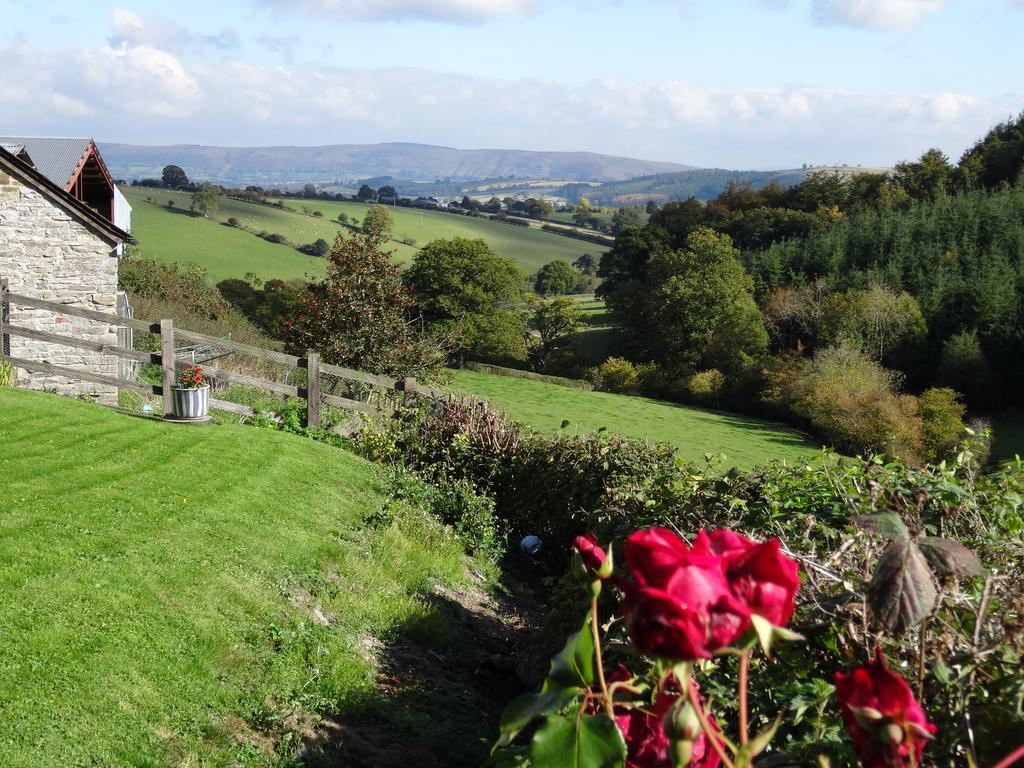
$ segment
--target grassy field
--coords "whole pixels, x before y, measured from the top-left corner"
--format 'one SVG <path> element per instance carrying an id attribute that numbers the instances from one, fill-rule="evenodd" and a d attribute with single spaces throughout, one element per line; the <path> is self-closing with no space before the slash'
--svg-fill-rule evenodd
<path id="1" fill-rule="evenodd" d="M 270 243 L 249 232 L 224 226 L 228 218 L 235 218 L 247 229 L 281 234 L 294 244 L 303 245 L 321 238 L 332 244 L 341 228 L 335 219 L 342 210 L 358 222 L 366 215 L 367 204 L 295 200 L 286 200 L 287 210 L 221 197 L 217 211 L 207 219 L 188 215 L 192 195 L 168 190 L 130 187 L 121 189 L 133 206 L 133 233 L 144 256 L 165 263 L 189 263 L 204 266 L 214 283 L 227 277 L 241 277 L 250 271 L 263 278 L 290 278 L 324 274 L 325 260 L 301 254 L 291 246 Z M 418 247 L 438 238 L 464 237 L 485 239 L 497 252 L 514 259 L 529 274 L 555 259 L 573 261 L 585 252 L 598 258 L 605 249 L 593 244 L 532 229 L 444 213 L 398 208 L 392 210 L 395 221 L 394 236 L 414 238 L 415 247 L 393 240 L 390 244 L 399 263 L 410 263 Z M 323 212 L 323 218 L 304 215 L 302 205 Z"/>
<path id="2" fill-rule="evenodd" d="M 132 206 L 132 234 L 138 241 L 142 256 L 164 263 L 196 264 L 204 268 L 214 283 L 229 277 L 242 277 L 249 271 L 265 279 L 272 278 L 289 279 L 324 275 L 325 260 L 299 253 L 292 247 L 268 242 L 250 233 L 222 225 L 228 217 L 235 217 L 258 229 L 276 230 L 299 243 L 310 242 L 309 232 L 287 228 L 293 218 L 306 227 L 306 222 L 317 222 L 325 239 L 332 243 L 338 230 L 336 225 L 262 206 L 224 199 L 216 215 L 209 219 L 187 215 L 191 195 L 157 189 L 123 188 Z M 168 200 L 176 201 L 173 209 L 165 204 Z M 149 196 L 156 202 L 147 202 Z"/>
<path id="3" fill-rule="evenodd" d="M 593 432 L 603 427 L 614 433 L 655 441 L 664 441 L 676 445 L 679 457 L 700 462 L 706 453 L 725 454 L 725 465 L 747 468 L 776 458 L 798 463 L 810 461 L 818 455 L 819 449 L 807 436 L 786 426 L 736 414 L 705 410 L 649 399 L 598 392 L 588 392 L 534 381 L 461 370 L 453 372 L 453 390 L 480 395 L 506 411 L 512 418 L 543 431 L 556 431 L 564 418 L 569 420 L 568 431 L 575 433 Z"/>
<path id="4" fill-rule="evenodd" d="M 531 274 L 550 261 L 561 259 L 571 263 L 584 253 L 589 253 L 597 259 L 608 249 L 595 244 L 545 232 L 534 228 L 511 225 L 485 219 L 394 206 L 391 210 L 395 223 L 393 234 L 399 238 L 406 236 L 413 238 L 419 247 L 432 240 L 457 237 L 482 238 L 498 253 L 514 259 L 524 271 Z M 347 202 L 287 200 L 285 204 L 298 210 L 304 205 L 322 212 L 325 218 L 335 219 L 341 211 L 361 222 L 369 205 Z"/>
<path id="5" fill-rule="evenodd" d="M 437 585 L 473 586 L 461 547 L 438 524 L 412 513 L 372 526 L 365 521 L 384 501 L 374 467 L 343 450 L 278 432 L 240 426 L 186 427 L 130 417 L 87 403 L 21 390 L 0 389 L 0 613 L 0 761 L 5 766 L 294 766 L 298 730 L 315 725 L 314 712 L 350 718 L 337 746 L 346 754 L 360 716 L 400 745 L 429 741 L 435 755 L 450 756 L 455 764 L 479 764 L 493 726 L 476 700 L 445 695 L 445 705 L 411 706 L 415 682 L 386 689 L 377 674 L 377 662 L 410 636 L 430 651 L 473 655 L 457 619 L 436 604 Z"/>

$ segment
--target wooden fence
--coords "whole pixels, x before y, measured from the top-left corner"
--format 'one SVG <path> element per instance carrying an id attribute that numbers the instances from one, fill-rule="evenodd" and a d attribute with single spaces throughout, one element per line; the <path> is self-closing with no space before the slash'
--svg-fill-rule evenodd
<path id="1" fill-rule="evenodd" d="M 209 379 L 257 388 L 271 393 L 306 399 L 307 426 L 318 428 L 321 424 L 321 403 L 351 411 L 378 411 L 377 405 L 322 392 L 321 379 L 326 375 L 350 382 L 358 382 L 378 391 L 406 398 L 415 393 L 439 397 L 439 392 L 418 385 L 413 378 L 397 379 L 323 363 L 317 351 L 309 350 L 304 358 L 272 350 L 196 333 L 175 327 L 172 320 L 164 319 L 157 323 L 40 299 L 8 291 L 8 279 L 0 278 L 0 357 L 15 367 L 33 373 L 53 375 L 75 380 L 127 389 L 161 397 L 165 417 L 172 416 L 172 389 L 176 382 L 175 341 L 211 345 L 258 359 L 306 371 L 306 386 L 302 387 L 256 377 L 221 368 L 206 368 L 203 372 Z M 10 337 L 18 337 L 93 352 L 161 367 L 161 384 L 155 385 L 136 380 L 55 365 L 44 361 L 11 356 Z M 160 353 L 150 353 L 57 333 L 24 327 L 10 313 L 10 304 L 51 311 L 55 313 L 159 335 Z M 211 398 L 210 408 L 247 416 L 255 415 L 253 409 L 245 405 Z"/>

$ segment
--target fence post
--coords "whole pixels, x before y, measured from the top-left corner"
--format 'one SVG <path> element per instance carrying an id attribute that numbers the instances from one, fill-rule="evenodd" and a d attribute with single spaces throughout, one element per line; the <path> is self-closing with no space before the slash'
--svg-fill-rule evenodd
<path id="1" fill-rule="evenodd" d="M 321 392 L 320 369 L 320 356 L 318 352 L 313 350 L 307 350 L 307 427 L 314 429 L 320 429 L 320 400 Z"/>
<path id="2" fill-rule="evenodd" d="M 9 289 L 9 282 L 7 278 L 0 278 L 0 360 L 10 355 L 10 345 L 9 336 L 4 331 L 4 326 L 9 323 L 10 317 L 8 293 Z"/>
<path id="3" fill-rule="evenodd" d="M 416 393 L 416 379 L 411 377 L 406 377 L 402 382 L 402 390 L 404 394 L 403 401 L 403 405 L 411 405 L 412 402 Z"/>
<path id="4" fill-rule="evenodd" d="M 174 330 L 173 319 L 161 319 L 160 324 L 162 378 L 161 382 L 162 388 L 162 401 L 164 417 L 168 418 L 173 416 L 173 395 L 172 388 L 176 382 L 174 346 Z"/>

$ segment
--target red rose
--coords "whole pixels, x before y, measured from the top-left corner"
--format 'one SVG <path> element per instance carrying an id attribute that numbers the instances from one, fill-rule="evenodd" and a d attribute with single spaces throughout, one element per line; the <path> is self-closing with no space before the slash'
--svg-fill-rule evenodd
<path id="1" fill-rule="evenodd" d="M 588 576 L 592 579 L 603 579 L 610 576 L 610 567 L 604 567 L 608 559 L 604 550 L 598 545 L 597 540 L 593 533 L 588 533 L 583 536 L 575 537 L 574 548 L 579 557 Z"/>
<path id="2" fill-rule="evenodd" d="M 749 625 L 749 610 L 733 593 L 726 578 L 723 559 L 711 552 L 709 538 L 702 531 L 690 548 L 672 531 L 659 527 L 633 533 L 626 542 L 626 558 L 634 581 L 625 585 L 624 610 L 627 630 L 635 646 L 644 654 L 679 660 L 691 660 L 710 657 L 714 651 L 735 641 Z"/>
<path id="3" fill-rule="evenodd" d="M 876 658 L 846 674 L 837 673 L 835 680 L 837 693 L 841 706 L 841 713 L 856 752 L 864 768 L 904 768 L 912 752 L 915 764 L 920 764 L 921 753 L 926 743 L 936 731 L 936 727 L 928 722 L 926 714 L 914 697 L 907 681 L 889 669 L 880 649 L 876 649 Z"/>
<path id="4" fill-rule="evenodd" d="M 663 727 L 664 716 L 681 695 L 675 678 L 670 676 L 650 707 L 627 707 L 617 702 L 614 707 L 614 719 L 627 745 L 626 768 L 673 768 L 669 754 L 670 741 Z M 692 742 L 692 756 L 689 768 L 718 768 L 720 760 L 714 749 L 708 743 L 706 735 L 702 731 Z M 621 665 L 606 678 L 608 683 L 631 680 L 633 676 L 628 669 Z M 709 720 L 715 729 L 720 730 L 714 719 L 709 716 Z"/>
<path id="5" fill-rule="evenodd" d="M 724 559 L 727 579 L 735 595 L 747 604 L 751 612 L 761 616 L 777 626 L 784 626 L 792 615 L 795 605 L 795 595 L 800 585 L 797 562 L 782 553 L 779 540 L 774 538 L 762 543 L 756 542 L 744 536 L 725 529 L 718 529 L 709 535 L 711 550 Z"/>

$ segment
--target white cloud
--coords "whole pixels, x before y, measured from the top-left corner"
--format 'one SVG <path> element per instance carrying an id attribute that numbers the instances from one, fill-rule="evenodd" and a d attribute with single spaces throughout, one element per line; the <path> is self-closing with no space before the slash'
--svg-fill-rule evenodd
<path id="1" fill-rule="evenodd" d="M 945 7 L 945 0 L 813 0 L 813 13 L 818 23 L 848 25 L 858 27 L 900 31 L 907 31 L 913 28 L 924 15 L 938 13 Z"/>
<path id="2" fill-rule="evenodd" d="M 110 11 L 109 18 L 112 34 L 107 40 L 112 46 L 148 44 L 165 50 L 177 52 L 208 47 L 227 51 L 238 47 L 238 35 L 233 29 L 227 28 L 216 34 L 206 35 L 194 34 L 176 22 L 157 13 L 143 14 L 124 8 L 115 8 Z"/>
<path id="3" fill-rule="evenodd" d="M 466 24 L 479 24 L 498 17 L 525 15 L 539 10 L 544 0 L 261 0 L 263 4 L 285 9 L 299 9 L 325 17 L 343 20 L 387 20 L 396 21 L 419 20 L 447 22 Z"/>
<path id="4" fill-rule="evenodd" d="M 994 100 L 956 92 L 924 95 L 836 90 L 814 87 L 722 89 L 679 80 L 644 82 L 611 78 L 570 85 L 550 79 L 491 80 L 419 69 L 366 70 L 303 66 L 267 66 L 229 57 L 216 62 L 182 58 L 148 43 L 118 45 L 67 51 L 36 50 L 25 44 L 0 43 L 0 71 L 5 72 L 5 97 L 0 107 L 0 120 L 12 133 L 82 135 L 147 144 L 193 142 L 234 146 L 412 141 L 453 146 L 594 151 L 711 166 L 739 168 L 794 167 L 805 161 L 886 164 L 918 155 L 934 145 L 954 157 L 998 120 L 1020 108 L 1021 93 Z"/>

